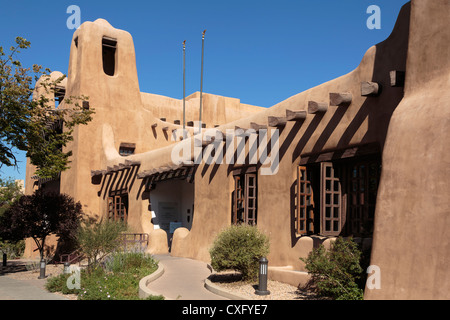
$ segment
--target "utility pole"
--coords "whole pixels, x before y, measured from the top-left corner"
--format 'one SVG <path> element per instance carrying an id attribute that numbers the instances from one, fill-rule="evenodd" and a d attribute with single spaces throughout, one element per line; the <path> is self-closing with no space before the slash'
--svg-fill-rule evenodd
<path id="1" fill-rule="evenodd" d="M 201 75 L 200 94 L 200 100 L 199 119 L 199 133 L 201 133 L 202 127 L 202 96 L 203 78 L 203 69 L 204 51 L 204 40 L 206 29 L 205 29 L 202 34 L 202 47 L 201 66 Z"/>
<path id="2" fill-rule="evenodd" d="M 184 40 L 183 43 L 183 139 L 186 138 L 185 129 L 185 122 L 186 124 L 185 117 L 185 46 L 186 40 Z"/>

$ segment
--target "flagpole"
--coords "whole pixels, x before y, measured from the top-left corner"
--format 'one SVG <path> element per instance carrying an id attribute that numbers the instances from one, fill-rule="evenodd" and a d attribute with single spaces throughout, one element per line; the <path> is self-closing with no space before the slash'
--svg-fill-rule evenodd
<path id="1" fill-rule="evenodd" d="M 183 138 L 185 138 L 185 46 L 186 40 L 184 40 L 183 43 Z"/>
<path id="2" fill-rule="evenodd" d="M 202 95 L 203 77 L 203 69 L 204 51 L 204 40 L 206 29 L 205 29 L 202 34 L 202 48 L 201 67 L 201 74 L 200 93 L 200 100 L 199 119 L 199 133 L 201 133 L 202 127 Z"/>

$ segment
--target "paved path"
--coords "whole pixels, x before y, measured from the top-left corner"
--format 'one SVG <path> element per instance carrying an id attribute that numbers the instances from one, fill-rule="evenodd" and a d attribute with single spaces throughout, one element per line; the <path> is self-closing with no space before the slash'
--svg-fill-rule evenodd
<path id="1" fill-rule="evenodd" d="M 204 281 L 211 273 L 206 263 L 199 261 L 185 258 L 175 257 L 168 255 L 155 255 L 154 258 L 160 262 L 164 267 L 164 274 L 159 278 L 148 284 L 148 288 L 163 295 L 168 299 L 191 300 L 229 300 L 207 290 L 204 286 Z"/>
<path id="2" fill-rule="evenodd" d="M 6 275 L 0 275 L 0 300 L 68 300 L 61 296 L 48 292 L 44 287 L 46 279 L 25 280 L 20 280 L 14 279 Z"/>
<path id="3" fill-rule="evenodd" d="M 206 263 L 199 261 L 185 258 L 175 257 L 168 255 L 155 255 L 154 258 L 160 262 L 164 267 L 164 274 L 159 278 L 147 285 L 153 291 L 163 295 L 166 299 L 177 300 L 229 300 L 207 290 L 204 286 L 204 281 L 211 273 Z M 0 273 L 0 300 L 68 300 L 63 296 L 47 292 L 45 286 L 46 279 L 19 280 L 9 277 L 7 273 L 3 274 Z"/>

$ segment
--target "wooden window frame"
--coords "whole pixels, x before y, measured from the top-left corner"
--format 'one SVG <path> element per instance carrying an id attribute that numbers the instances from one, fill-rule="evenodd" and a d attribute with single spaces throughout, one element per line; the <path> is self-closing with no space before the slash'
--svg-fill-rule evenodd
<path id="1" fill-rule="evenodd" d="M 127 208 L 128 200 L 125 204 L 124 197 L 128 197 L 128 194 L 123 194 L 121 195 L 115 195 L 108 197 L 107 202 L 107 211 L 108 215 L 107 216 L 109 220 L 117 221 L 121 220 L 126 223 L 127 223 L 128 217 L 128 210 Z"/>
<path id="2" fill-rule="evenodd" d="M 234 175 L 234 185 L 233 198 L 232 215 L 232 219 L 231 223 L 234 225 L 242 223 L 256 225 L 257 221 L 257 173 L 246 173 L 239 175 Z M 242 216 L 238 214 L 242 210 Z M 251 179 L 253 179 L 253 184 L 250 183 Z M 254 196 L 249 196 L 250 192 Z"/>
<path id="3" fill-rule="evenodd" d="M 297 166 L 297 188 L 296 207 L 295 228 L 297 235 L 302 235 L 314 233 L 314 209 L 314 197 L 313 190 L 310 179 L 308 176 L 308 170 L 306 166 Z"/>
<path id="4" fill-rule="evenodd" d="M 379 155 L 372 154 L 352 159 L 340 159 L 333 161 L 324 161 L 307 164 L 300 164 L 297 168 L 297 179 L 294 227 L 297 236 L 308 234 L 317 234 L 325 236 L 370 236 L 373 232 L 373 225 L 375 218 L 375 211 L 378 188 L 381 172 L 381 160 Z M 315 207 L 314 199 L 318 205 Z M 356 175 L 353 170 L 357 170 Z"/>
<path id="5" fill-rule="evenodd" d="M 342 183 L 340 179 L 339 165 L 331 162 L 322 162 L 320 165 L 320 177 L 321 181 L 320 192 L 320 201 L 321 205 L 320 209 L 321 227 L 320 234 L 328 236 L 336 236 L 340 235 L 345 224 L 346 200 L 346 195 L 342 195 Z"/>

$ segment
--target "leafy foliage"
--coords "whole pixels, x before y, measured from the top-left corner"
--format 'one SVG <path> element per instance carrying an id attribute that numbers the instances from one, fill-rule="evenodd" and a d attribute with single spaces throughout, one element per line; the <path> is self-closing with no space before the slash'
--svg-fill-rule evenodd
<path id="1" fill-rule="evenodd" d="M 260 258 L 269 254 L 269 240 L 267 236 L 262 233 L 254 226 L 242 224 L 242 225 L 231 226 L 220 233 L 215 240 L 210 250 L 211 262 L 212 267 L 218 271 L 227 270 L 231 269 L 241 272 L 243 280 L 249 281 L 257 278 L 259 263 Z"/>
<path id="2" fill-rule="evenodd" d="M 15 40 L 16 45 L 11 47 L 8 56 L 0 45 L 0 165 L 13 166 L 18 165 L 14 153 L 14 149 L 26 151 L 31 163 L 37 167 L 35 174 L 42 178 L 53 178 L 60 172 L 69 168 L 69 158 L 72 154 L 70 150 L 65 152 L 62 147 L 66 147 L 68 142 L 73 140 L 73 131 L 76 125 L 86 124 L 92 120 L 93 110 L 84 110 L 77 101 L 82 100 L 88 100 L 86 96 L 64 98 L 64 108 L 59 108 L 55 110 L 52 97 L 65 76 L 52 80 L 50 76 L 50 70 L 38 65 L 33 65 L 32 70 L 22 67 L 21 62 L 14 57 L 20 50 L 30 48 L 30 42 L 18 36 Z M 33 97 L 34 88 L 33 82 L 46 93 Z M 59 130 L 55 130 L 55 124 L 59 126 Z"/>
<path id="3" fill-rule="evenodd" d="M 356 282 L 359 278 L 362 272 L 360 264 L 361 253 L 358 248 L 357 244 L 351 239 L 345 239 L 339 236 L 328 250 L 322 245 L 311 251 L 307 258 L 299 258 L 305 263 L 305 267 L 311 275 L 312 284 L 316 286 L 319 295 L 328 297 L 339 300 L 361 300 L 363 297 L 363 290 L 359 288 Z"/>
<path id="4" fill-rule="evenodd" d="M 62 240 L 70 240 L 74 238 L 82 215 L 82 207 L 80 203 L 74 201 L 69 195 L 54 193 L 46 193 L 42 191 L 37 191 L 32 195 L 25 195 L 11 205 L 0 218 L 0 235 L 3 239 L 15 241 L 30 237 L 34 239 L 43 259 L 45 240 L 48 235 L 54 234 Z"/>
<path id="5" fill-rule="evenodd" d="M 11 178 L 7 179 L 7 180 L 0 178 L 0 218 L 6 210 L 16 201 L 23 195 L 19 186 L 16 181 Z M 0 250 L 6 253 L 8 259 L 13 259 L 19 257 L 23 254 L 25 246 L 25 242 L 23 240 L 13 241 L 2 240 L 0 235 Z"/>
<path id="6" fill-rule="evenodd" d="M 7 179 L 4 179 L 0 178 L 0 215 L 1 217 L 6 210 L 8 208 L 23 195 L 20 187 L 17 183 L 16 181 L 11 178 Z"/>
<path id="7" fill-rule="evenodd" d="M 125 223 L 118 221 L 106 220 L 102 220 L 98 222 L 92 221 L 86 221 L 79 229 L 77 236 L 77 241 L 80 248 L 87 258 L 90 266 L 95 268 L 100 260 L 118 249 L 121 244 L 119 238 L 121 233 L 127 230 L 127 227 Z"/>

